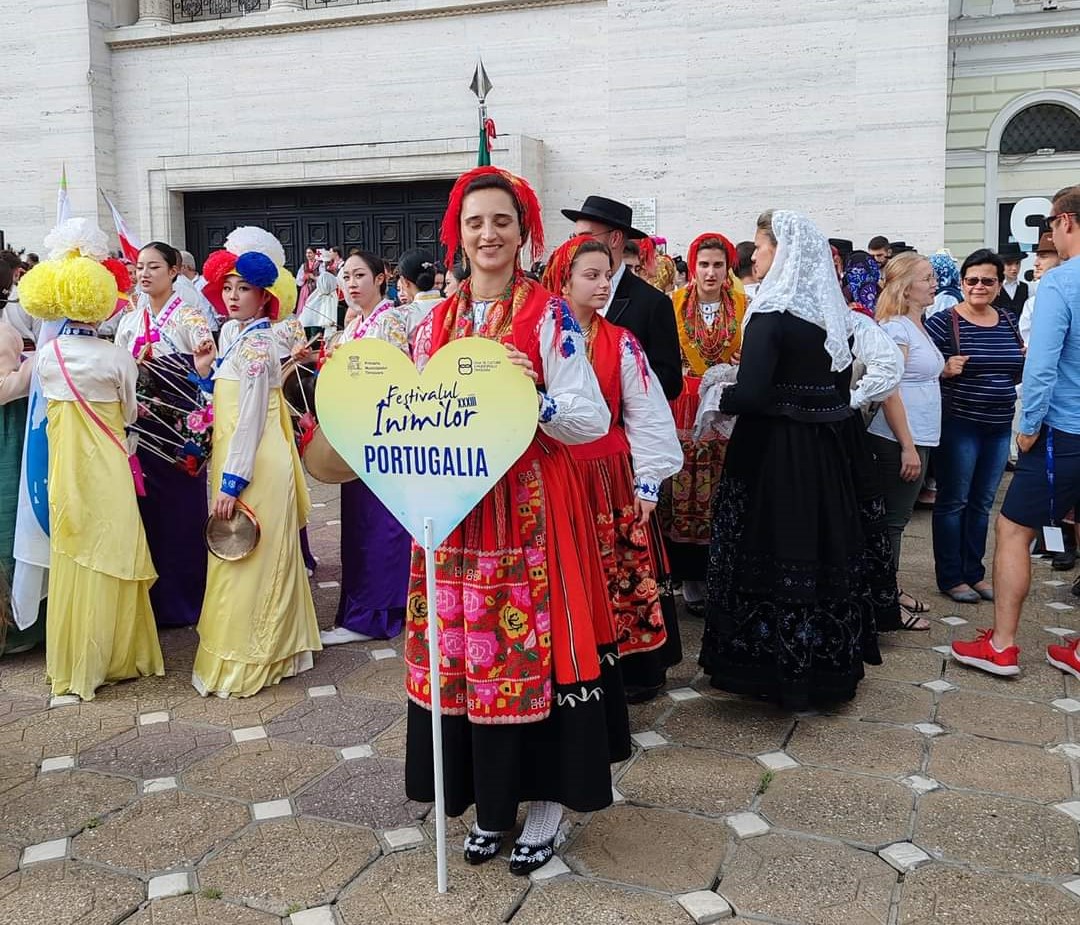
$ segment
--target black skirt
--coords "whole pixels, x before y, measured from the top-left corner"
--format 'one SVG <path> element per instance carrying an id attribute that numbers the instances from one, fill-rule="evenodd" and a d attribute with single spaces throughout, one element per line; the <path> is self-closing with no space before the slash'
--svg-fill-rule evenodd
<path id="1" fill-rule="evenodd" d="M 449 816 L 459 816 L 475 803 L 478 826 L 487 831 L 509 831 L 515 827 L 520 802 L 538 800 L 557 802 L 575 812 L 592 812 L 604 808 L 613 802 L 609 762 L 629 757 L 629 724 L 623 725 L 621 753 L 613 756 L 608 741 L 618 735 L 613 729 L 598 740 L 596 730 L 610 724 L 612 715 L 626 716 L 626 705 L 606 704 L 607 691 L 596 681 L 587 688 L 570 689 L 556 686 L 556 700 L 549 717 L 539 722 L 515 724 L 473 724 L 463 715 L 443 716 L 442 727 L 446 811 Z M 406 791 L 408 798 L 420 802 L 435 802 L 431 712 L 410 701 L 407 714 Z M 609 665 L 604 674 L 618 673 L 617 660 L 602 658 L 601 665 Z"/>
<path id="2" fill-rule="evenodd" d="M 876 521 L 872 457 L 865 455 L 865 435 L 854 417 L 838 422 L 800 422 L 789 418 L 745 415 L 738 419 L 729 445 L 724 473 L 714 500 L 706 624 L 700 660 L 714 686 L 731 692 L 761 696 L 795 709 L 853 698 L 865 663 L 880 664 L 876 635 L 877 612 L 889 594 L 895 600 L 895 577 L 881 572 L 880 554 L 888 551 L 887 534 L 871 529 Z"/>

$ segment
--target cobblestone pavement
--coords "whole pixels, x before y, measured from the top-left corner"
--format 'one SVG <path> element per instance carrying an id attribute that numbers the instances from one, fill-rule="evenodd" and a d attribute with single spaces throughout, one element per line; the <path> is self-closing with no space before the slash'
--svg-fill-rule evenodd
<path id="1" fill-rule="evenodd" d="M 571 817 L 560 858 L 531 880 L 509 876 L 505 860 L 470 869 L 459 858 L 466 820 L 451 820 L 451 893 L 436 895 L 431 810 L 403 796 L 404 706 L 401 640 L 337 647 L 317 655 L 315 670 L 244 701 L 201 699 L 188 680 L 197 639 L 190 629 L 163 633 L 167 675 L 104 688 L 92 704 L 49 703 L 41 652 L 0 661 L 0 924 L 9 925 L 331 925 L 409 923 L 675 925 L 719 919 L 831 925 L 1002 925 L 1080 922 L 1080 684 L 1044 663 L 1041 647 L 1065 630 L 1080 631 L 1080 610 L 1066 580 L 1039 561 L 1021 633 L 1023 674 L 1016 680 L 997 680 L 949 662 L 942 647 L 990 621 L 991 605 L 956 606 L 933 593 L 928 514 L 919 513 L 909 530 L 902 575 L 907 588 L 933 604 L 933 631 L 884 636 L 885 665 L 870 669 L 856 700 L 829 713 L 792 715 L 710 690 L 695 665 L 702 623 L 683 618 L 686 658 L 656 702 L 632 708 L 635 754 L 615 772 L 616 806 L 597 814 Z M 338 593 L 336 491 L 317 486 L 312 541 L 323 563 L 313 582 L 321 623 L 330 625 Z"/>

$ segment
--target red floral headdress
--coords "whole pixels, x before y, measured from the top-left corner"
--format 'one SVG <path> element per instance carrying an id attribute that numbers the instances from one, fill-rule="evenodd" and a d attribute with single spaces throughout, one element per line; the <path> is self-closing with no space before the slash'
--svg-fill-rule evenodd
<path id="1" fill-rule="evenodd" d="M 553 253 L 549 259 L 540 284 L 550 292 L 561 298 L 561 294 L 570 277 L 573 263 L 582 245 L 594 239 L 592 235 L 586 234 L 573 237 L 561 244 Z"/>
<path id="2" fill-rule="evenodd" d="M 520 215 L 522 238 L 530 242 L 532 263 L 540 260 L 544 252 L 544 233 L 540 205 L 535 192 L 527 181 L 500 168 L 487 166 L 475 168 L 461 175 L 452 189 L 441 229 L 441 240 L 446 248 L 446 266 L 450 269 L 460 246 L 460 223 L 463 200 L 470 183 L 482 176 L 499 176 L 509 184 Z"/>
<path id="3" fill-rule="evenodd" d="M 698 236 L 690 245 L 687 258 L 687 266 L 690 279 L 694 279 L 696 275 L 697 256 L 702 244 L 709 240 L 719 240 L 722 244 L 727 257 L 728 268 L 729 272 L 734 271 L 737 264 L 737 253 L 735 245 L 724 235 L 714 232 L 708 232 Z"/>
<path id="4" fill-rule="evenodd" d="M 650 237 L 646 237 L 636 242 L 638 246 L 640 259 L 641 269 L 645 276 L 651 278 L 656 273 L 657 265 L 657 252 L 655 240 Z"/>

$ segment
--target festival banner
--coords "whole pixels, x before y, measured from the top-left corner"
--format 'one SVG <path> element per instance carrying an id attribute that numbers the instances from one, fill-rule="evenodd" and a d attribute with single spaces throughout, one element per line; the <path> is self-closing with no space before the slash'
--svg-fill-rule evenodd
<path id="1" fill-rule="evenodd" d="M 384 341 L 365 338 L 338 347 L 320 372 L 316 393 L 317 418 L 329 442 L 418 542 L 423 544 L 425 517 L 434 521 L 434 543 L 441 543 L 530 445 L 537 423 L 537 401 L 534 383 L 509 361 L 503 344 L 475 336 L 450 342 L 435 354 L 421 375 L 402 352 Z"/>

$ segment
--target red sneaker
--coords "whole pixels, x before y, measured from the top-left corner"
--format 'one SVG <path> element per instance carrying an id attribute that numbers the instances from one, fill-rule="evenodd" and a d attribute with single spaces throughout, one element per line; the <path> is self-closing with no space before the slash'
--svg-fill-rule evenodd
<path id="1" fill-rule="evenodd" d="M 1063 645 L 1048 645 L 1046 654 L 1048 662 L 1055 667 L 1072 675 L 1080 681 L 1080 640 L 1080 635 Z"/>
<path id="2" fill-rule="evenodd" d="M 1018 657 L 1020 649 L 1014 645 L 999 653 L 991 644 L 992 628 L 981 632 L 976 640 L 970 642 L 958 641 L 952 643 L 951 648 L 953 657 L 962 664 L 977 668 L 998 676 L 1014 676 L 1019 674 Z"/>

